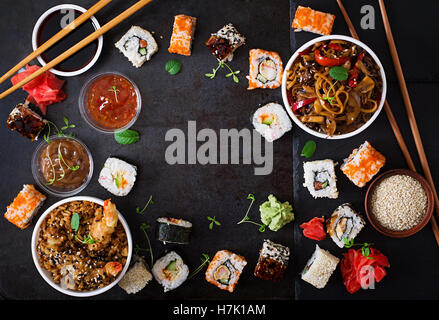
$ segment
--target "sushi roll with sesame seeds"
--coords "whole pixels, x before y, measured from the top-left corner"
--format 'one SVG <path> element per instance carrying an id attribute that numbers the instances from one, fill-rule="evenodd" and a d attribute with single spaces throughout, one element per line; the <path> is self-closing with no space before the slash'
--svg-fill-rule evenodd
<path id="1" fill-rule="evenodd" d="M 133 186 L 136 179 L 137 170 L 136 167 L 122 160 L 115 158 L 110 157 L 106 161 L 103 168 L 100 173 L 99 178 L 99 184 L 106 189 L 111 193 L 117 196 L 126 196 L 131 190 Z"/>
<path id="2" fill-rule="evenodd" d="M 308 261 L 304 269 L 301 274 L 301 278 L 305 281 L 312 285 L 316 288 L 320 289 L 324 288 L 335 270 L 339 262 L 339 258 L 332 255 L 329 251 L 322 249 L 316 244 L 316 250 Z"/>
<path id="3" fill-rule="evenodd" d="M 281 86 L 281 81 L 283 72 L 283 68 L 282 61 L 278 53 L 276 52 L 259 49 L 251 49 L 249 52 L 249 60 L 250 68 L 248 77 L 249 83 L 248 90 L 259 88 L 266 88 L 273 89 L 277 88 Z"/>
<path id="4" fill-rule="evenodd" d="M 205 44 L 209 49 L 214 57 L 220 61 L 232 61 L 234 52 L 237 48 L 245 44 L 245 37 L 243 37 L 231 23 L 229 23 L 218 31 L 210 36 L 208 40 Z"/>
<path id="5" fill-rule="evenodd" d="M 134 260 L 135 262 L 129 269 L 124 276 L 119 282 L 118 285 L 129 294 L 135 294 L 143 289 L 149 282 L 152 278 L 152 276 L 148 269 L 147 265 L 143 258 L 136 256 Z"/>
<path id="6" fill-rule="evenodd" d="M 350 241 L 354 239 L 364 227 L 365 223 L 362 217 L 358 213 L 354 211 L 350 203 L 346 203 L 339 206 L 334 212 L 331 217 L 327 222 L 326 226 L 328 234 L 329 234 L 334 242 L 341 248 L 343 248 L 345 244 L 345 241 Z"/>
<path id="7" fill-rule="evenodd" d="M 259 278 L 264 280 L 279 281 L 283 278 L 284 273 L 288 265 L 289 258 L 290 252 L 289 248 L 279 244 L 273 242 L 269 240 L 264 240 L 262 248 L 260 251 L 259 259 L 254 272 L 254 275 Z"/>
<path id="8" fill-rule="evenodd" d="M 253 116 L 252 122 L 254 127 L 256 131 L 262 135 L 268 142 L 272 142 L 277 139 L 283 136 L 284 134 L 292 129 L 292 124 L 290 119 L 284 109 L 280 104 L 274 103 L 269 103 L 256 110 Z"/>
<path id="9" fill-rule="evenodd" d="M 181 257 L 175 252 L 171 251 L 164 256 L 159 259 L 154 265 L 152 271 L 153 275 L 157 282 L 163 286 L 165 292 L 170 291 L 180 286 L 187 278 L 189 274 L 189 269 L 187 265 L 183 261 Z"/>

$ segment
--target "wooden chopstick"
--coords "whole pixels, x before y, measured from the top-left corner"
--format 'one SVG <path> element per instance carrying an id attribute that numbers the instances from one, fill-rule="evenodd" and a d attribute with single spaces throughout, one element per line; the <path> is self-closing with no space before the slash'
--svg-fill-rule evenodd
<path id="1" fill-rule="evenodd" d="M 395 136 L 408 166 L 411 170 L 416 172 L 416 168 L 413 161 L 401 132 L 392 111 L 390 105 L 386 99 L 384 103 L 384 108 L 387 116 L 390 123 Z M 343 5 L 341 0 L 337 0 L 338 5 L 346 22 L 351 33 L 352 37 L 359 40 L 359 37 L 351 20 L 348 14 Z M 430 221 L 432 226 L 433 232 L 437 243 L 439 246 L 439 227 L 435 217 L 433 215 Z M 439 202 L 436 191 L 432 182 L 432 178 L 430 181 L 427 176 L 427 179 L 432 187 L 433 192 L 435 201 L 435 208 L 437 214 L 439 211 Z M 380 2 L 383 0 L 379 0 Z"/>
<path id="2" fill-rule="evenodd" d="M 14 92 L 26 84 L 39 76 L 48 70 L 52 68 L 72 55 L 95 40 L 108 31 L 142 8 L 153 0 L 140 0 L 132 6 L 123 12 L 103 26 L 88 36 L 66 51 L 18 83 L 0 94 L 0 99 L 2 99 L 8 95 Z"/>
<path id="3" fill-rule="evenodd" d="M 61 30 L 47 41 L 26 57 L 15 66 L 3 75 L 0 79 L 0 84 L 12 76 L 23 67 L 41 54 L 53 45 L 71 32 L 76 28 L 82 24 L 108 4 L 113 0 L 101 0 L 90 8 L 76 19 Z"/>

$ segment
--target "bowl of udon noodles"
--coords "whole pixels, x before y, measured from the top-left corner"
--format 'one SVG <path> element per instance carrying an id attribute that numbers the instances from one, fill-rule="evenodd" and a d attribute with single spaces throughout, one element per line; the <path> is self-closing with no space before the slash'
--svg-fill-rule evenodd
<path id="1" fill-rule="evenodd" d="M 383 107 L 387 88 L 385 73 L 380 61 L 374 52 L 366 45 L 360 41 L 350 37 L 341 35 L 330 35 L 316 38 L 306 43 L 295 52 L 286 65 L 282 81 L 282 94 L 284 105 L 288 114 L 299 127 L 313 136 L 326 139 L 342 139 L 351 137 L 366 129 L 377 118 Z"/>

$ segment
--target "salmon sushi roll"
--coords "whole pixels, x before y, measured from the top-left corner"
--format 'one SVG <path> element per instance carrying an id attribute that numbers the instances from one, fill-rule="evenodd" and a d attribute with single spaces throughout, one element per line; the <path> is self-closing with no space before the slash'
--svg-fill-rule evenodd
<path id="1" fill-rule="evenodd" d="M 187 56 L 191 56 L 191 50 L 192 42 L 195 30 L 196 22 L 196 18 L 190 16 L 184 15 L 176 15 L 174 21 L 173 30 L 168 50 L 170 53 L 174 53 Z"/>
<path id="2" fill-rule="evenodd" d="M 7 208 L 7 210 L 4 216 L 9 221 L 14 224 L 21 229 L 24 229 L 30 224 L 33 217 L 37 212 L 42 205 L 46 198 L 47 197 L 35 189 L 33 185 L 24 185 L 22 189 L 14 200 Z"/>
<path id="3" fill-rule="evenodd" d="M 364 187 L 379 171 L 385 164 L 386 158 L 379 152 L 366 140 L 359 148 L 353 150 L 353 151 L 347 159 L 346 158 L 340 168 L 343 172 L 353 183 L 359 187 Z"/>
<path id="4" fill-rule="evenodd" d="M 208 282 L 216 286 L 222 290 L 226 290 L 230 292 L 233 292 L 242 272 L 244 268 L 247 263 L 245 258 L 232 252 L 228 250 L 222 250 L 217 252 L 207 268 L 205 275 Z"/>
<path id="5" fill-rule="evenodd" d="M 298 6 L 296 10 L 295 16 L 293 20 L 292 27 L 295 32 L 303 31 L 307 31 L 323 35 L 327 35 L 331 34 L 335 18 L 334 15 L 314 10 L 308 7 Z"/>
<path id="6" fill-rule="evenodd" d="M 249 52 L 249 63 L 250 65 L 248 78 L 249 82 L 248 91 L 257 88 L 268 88 L 272 89 L 277 88 L 281 86 L 281 81 L 283 70 L 282 60 L 277 52 L 263 50 L 261 49 L 251 49 Z"/>

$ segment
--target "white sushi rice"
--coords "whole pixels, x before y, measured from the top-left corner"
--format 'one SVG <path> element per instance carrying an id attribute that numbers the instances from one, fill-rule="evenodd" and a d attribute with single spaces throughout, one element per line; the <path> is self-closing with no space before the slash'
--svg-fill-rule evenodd
<path id="1" fill-rule="evenodd" d="M 115 158 L 110 157 L 106 161 L 103 168 L 100 173 L 98 181 L 100 185 L 106 189 L 111 193 L 117 196 L 126 196 L 131 190 L 134 185 L 136 178 L 137 170 L 136 172 L 136 167 L 122 160 Z"/>
<path id="2" fill-rule="evenodd" d="M 301 278 L 315 287 L 319 289 L 324 288 L 332 274 L 336 268 L 339 262 L 339 258 L 335 257 L 328 251 L 321 249 L 317 244 L 315 251 L 307 263 L 305 269 L 302 271 Z"/>
<path id="3" fill-rule="evenodd" d="M 181 258 L 176 252 L 172 251 L 167 254 L 159 259 L 154 265 L 152 271 L 153 275 L 157 282 L 163 286 L 165 292 L 172 290 L 180 286 L 187 278 L 189 274 L 189 269 L 187 265 L 186 266 Z M 164 272 L 165 268 L 175 259 L 178 271 L 173 279 L 169 279 Z"/>
<path id="4" fill-rule="evenodd" d="M 268 142 L 272 142 L 277 139 L 283 136 L 284 134 L 292 129 L 292 124 L 290 119 L 286 112 L 285 113 L 284 107 L 279 104 L 275 103 L 269 103 L 256 110 L 253 117 L 252 122 L 254 127 L 256 131 L 262 135 Z M 273 119 L 271 124 L 266 124 L 262 123 L 267 117 Z"/>
<path id="5" fill-rule="evenodd" d="M 354 239 L 364 227 L 365 223 L 362 217 L 352 209 L 350 203 L 346 203 L 341 205 L 335 210 L 330 219 L 327 225 L 327 231 L 331 237 L 334 242 L 341 248 L 343 248 L 345 244 L 344 240 L 345 238 L 349 241 Z M 347 218 L 346 221 L 344 230 L 338 229 L 337 230 L 337 226 L 342 218 Z M 341 232 L 343 236 L 339 237 L 337 236 L 337 231 Z"/>
<path id="6" fill-rule="evenodd" d="M 132 26 L 128 31 L 115 45 L 133 65 L 138 68 L 138 67 L 142 66 L 145 61 L 149 61 L 154 53 L 158 52 L 158 46 L 154 38 L 150 32 L 140 27 L 136 26 Z M 146 55 L 139 54 L 140 44 L 140 40 L 144 40 L 147 42 L 146 51 Z"/>
<path id="7" fill-rule="evenodd" d="M 335 165 L 332 159 L 327 159 L 325 160 L 321 160 L 305 162 L 303 166 L 304 170 L 304 182 L 303 186 L 307 188 L 312 196 L 315 198 L 320 198 L 325 197 L 333 199 L 338 198 L 338 192 L 336 184 Z M 326 187 L 319 190 L 315 190 L 315 181 L 325 184 L 325 182 L 328 183 Z"/>

